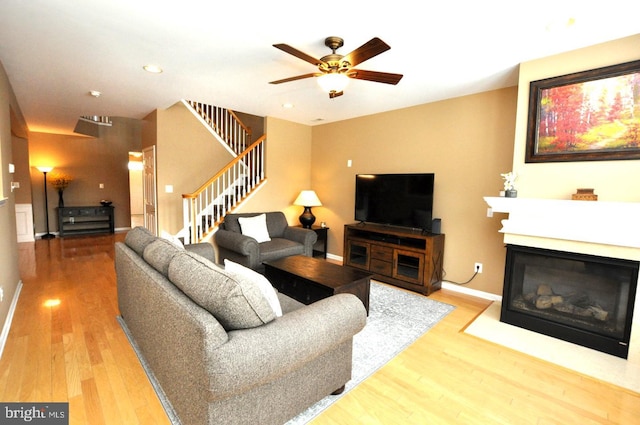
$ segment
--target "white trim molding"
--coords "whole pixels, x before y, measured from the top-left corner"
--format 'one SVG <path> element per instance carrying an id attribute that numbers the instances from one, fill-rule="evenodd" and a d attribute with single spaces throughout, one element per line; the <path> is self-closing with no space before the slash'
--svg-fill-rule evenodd
<path id="1" fill-rule="evenodd" d="M 13 315 L 14 315 L 20 293 L 23 285 L 21 280 L 19 281 L 17 286 L 4 324 L 2 330 L 0 334 L 0 359 L 2 356 L 3 352 L 8 336 L 12 321 Z"/>

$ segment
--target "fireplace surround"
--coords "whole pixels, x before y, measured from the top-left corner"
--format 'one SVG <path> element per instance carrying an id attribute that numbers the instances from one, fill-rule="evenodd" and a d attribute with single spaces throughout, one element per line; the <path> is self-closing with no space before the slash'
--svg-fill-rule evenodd
<path id="1" fill-rule="evenodd" d="M 640 326 L 639 321 L 633 319 L 633 311 L 640 308 L 640 295 L 636 289 L 640 256 L 640 203 L 623 202 L 562 200 L 522 198 L 484 197 L 492 213 L 508 213 L 508 219 L 501 221 L 507 253 L 503 294 L 501 321 L 596 349 L 626 359 L 629 350 L 638 351 L 638 347 L 629 347 L 631 328 Z M 515 280 L 515 286 L 511 285 L 510 280 Z"/>
<path id="2" fill-rule="evenodd" d="M 638 275 L 638 262 L 634 261 L 514 245 L 507 245 L 507 253 L 501 315 L 501 321 L 627 359 Z"/>

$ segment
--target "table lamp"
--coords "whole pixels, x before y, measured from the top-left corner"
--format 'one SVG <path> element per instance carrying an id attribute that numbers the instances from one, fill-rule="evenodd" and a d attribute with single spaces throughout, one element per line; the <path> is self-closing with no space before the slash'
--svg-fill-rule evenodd
<path id="1" fill-rule="evenodd" d="M 311 207 L 318 206 L 322 206 L 320 201 L 316 194 L 314 190 L 303 190 L 299 195 L 294 202 L 294 205 L 301 206 L 305 207 L 303 213 L 299 217 L 300 222 L 304 228 L 311 228 L 312 224 L 315 222 L 316 218 L 311 211 Z"/>

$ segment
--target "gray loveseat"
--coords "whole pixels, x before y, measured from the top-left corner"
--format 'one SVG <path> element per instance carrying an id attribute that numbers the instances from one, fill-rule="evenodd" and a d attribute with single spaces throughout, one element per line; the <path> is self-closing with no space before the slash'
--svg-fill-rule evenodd
<path id="1" fill-rule="evenodd" d="M 262 272 L 264 268 L 263 262 L 294 255 L 300 255 L 313 256 L 313 246 L 317 240 L 317 235 L 314 231 L 300 227 L 289 226 L 285 216 L 282 212 L 277 212 L 227 214 L 214 236 L 214 240 L 218 250 L 218 262 L 222 264 L 225 258 L 253 269 Z M 242 233 L 241 219 L 255 217 L 265 213 L 266 225 L 270 241 L 260 242 L 255 239 Z"/>
<path id="2" fill-rule="evenodd" d="M 317 401 L 342 388 L 351 377 L 353 336 L 365 326 L 366 312 L 360 300 L 351 294 L 336 295 L 306 306 L 282 294 L 277 294 L 284 315 L 276 318 L 273 309 L 260 298 L 248 279 L 225 270 L 213 263 L 213 250 L 210 244 L 187 245 L 186 250 L 167 241 L 153 236 L 143 228 L 135 228 L 128 233 L 124 243 L 116 242 L 115 261 L 119 309 L 123 322 L 183 424 L 282 424 Z"/>

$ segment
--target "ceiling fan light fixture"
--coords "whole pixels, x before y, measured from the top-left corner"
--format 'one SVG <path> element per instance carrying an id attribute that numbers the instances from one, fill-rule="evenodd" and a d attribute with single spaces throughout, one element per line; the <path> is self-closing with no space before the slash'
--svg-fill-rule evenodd
<path id="1" fill-rule="evenodd" d="M 163 69 L 159 66 L 151 64 L 146 64 L 148 65 L 144 65 L 143 68 L 144 70 L 150 73 L 159 74 L 163 72 Z"/>
<path id="2" fill-rule="evenodd" d="M 328 93 L 334 92 L 338 93 L 343 91 L 349 83 L 349 77 L 343 74 L 337 73 L 329 73 L 321 76 L 317 78 L 317 82 L 324 91 Z"/>

